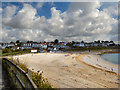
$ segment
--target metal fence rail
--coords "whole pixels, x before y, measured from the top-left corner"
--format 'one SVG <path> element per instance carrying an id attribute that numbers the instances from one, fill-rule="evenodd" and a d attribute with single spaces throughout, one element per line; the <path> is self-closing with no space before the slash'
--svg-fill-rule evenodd
<path id="1" fill-rule="evenodd" d="M 25 89 L 28 88 L 34 90 L 36 87 L 37 89 L 37 87 L 32 80 L 28 74 L 16 65 L 12 62 L 5 58 L 2 58 L 3 63 L 9 74 L 9 75 L 13 82 L 16 87 L 17 88 L 21 88 Z"/>

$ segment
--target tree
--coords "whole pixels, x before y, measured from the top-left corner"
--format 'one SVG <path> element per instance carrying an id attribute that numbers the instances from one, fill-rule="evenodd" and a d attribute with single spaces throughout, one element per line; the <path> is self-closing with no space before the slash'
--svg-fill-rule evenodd
<path id="1" fill-rule="evenodd" d="M 97 41 L 94 41 L 94 43 L 97 43 Z"/>
<path id="2" fill-rule="evenodd" d="M 46 43 L 46 41 L 43 42 Z"/>
<path id="3" fill-rule="evenodd" d="M 109 41 L 105 41 L 105 43 L 109 43 Z"/>
<path id="4" fill-rule="evenodd" d="M 29 41 L 29 43 L 33 43 L 33 41 Z"/>
<path id="5" fill-rule="evenodd" d="M 14 43 L 12 40 L 10 43 Z"/>
<path id="6" fill-rule="evenodd" d="M 81 43 L 84 43 L 84 41 L 81 41 Z"/>
<path id="7" fill-rule="evenodd" d="M 20 43 L 18 43 L 17 46 L 19 47 L 23 44 Z"/>
<path id="8" fill-rule="evenodd" d="M 17 39 L 16 43 L 20 43 L 19 39 L 18 41 Z"/>
<path id="9" fill-rule="evenodd" d="M 75 44 L 75 41 L 72 41 L 72 44 Z"/>
<path id="10" fill-rule="evenodd" d="M 100 43 L 100 40 L 98 40 L 98 43 Z"/>
<path id="11" fill-rule="evenodd" d="M 110 43 L 115 43 L 112 41 L 110 41 Z"/>
<path id="12" fill-rule="evenodd" d="M 59 42 L 58 39 L 55 39 L 54 43 L 58 43 Z"/>
<path id="13" fill-rule="evenodd" d="M 106 41 L 101 41 L 103 43 Z"/>
<path id="14" fill-rule="evenodd" d="M 30 41 L 27 41 L 27 43 L 30 43 Z"/>

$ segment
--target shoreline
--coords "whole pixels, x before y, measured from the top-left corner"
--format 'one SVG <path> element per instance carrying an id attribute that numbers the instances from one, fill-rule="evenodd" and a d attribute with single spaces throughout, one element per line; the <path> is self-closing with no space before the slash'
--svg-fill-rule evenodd
<path id="1" fill-rule="evenodd" d="M 81 59 L 80 57 L 81 61 L 80 59 L 80 61 L 86 64 L 95 68 L 97 68 L 110 73 L 113 73 L 118 76 L 119 75 L 120 75 L 118 71 L 118 69 L 120 66 L 119 64 L 117 64 L 107 61 L 100 57 L 102 56 L 99 55 L 108 54 L 119 54 L 120 52 L 116 49 L 111 49 L 107 50 L 100 50 L 94 51 L 94 50 L 90 52 L 84 52 L 84 51 L 78 54 L 85 54 Z M 85 60 L 83 60 L 82 59 L 84 59 L 85 55 L 87 56 L 88 55 L 92 55 L 95 59 L 96 58 L 96 59 L 96 60 L 94 59 L 95 62 L 98 61 L 97 59 L 98 58 L 98 59 L 99 59 L 103 62 L 101 63 L 105 65 L 99 65 L 98 62 L 97 64 L 96 62 L 97 66 L 96 65 Z M 107 68 L 106 70 L 106 67 L 105 63 L 106 64 L 110 65 L 108 70 Z M 114 68 L 115 66 L 115 70 L 112 71 L 111 68 Z M 101 68 L 101 67 L 105 67 L 105 68 Z M 93 56 L 98 56 L 96 57 Z M 111 67 L 112 66 L 114 67 Z"/>
<path id="2" fill-rule="evenodd" d="M 102 70 L 107 72 L 112 73 L 118 76 L 119 75 L 118 71 L 118 67 L 119 65 L 118 64 L 114 64 L 103 59 L 99 56 L 99 53 L 98 55 L 92 54 L 84 54 L 84 56 L 83 54 L 81 58 L 81 55 L 76 56 L 76 60 L 78 60 L 83 63 L 95 68 Z M 113 72 L 111 69 L 111 68 L 114 68 Z M 112 66 L 113 67 L 111 67 L 111 66 Z"/>

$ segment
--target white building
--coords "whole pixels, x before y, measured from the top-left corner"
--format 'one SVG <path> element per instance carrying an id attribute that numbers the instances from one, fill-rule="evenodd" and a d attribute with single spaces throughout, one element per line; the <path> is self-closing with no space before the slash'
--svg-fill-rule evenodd
<path id="1" fill-rule="evenodd" d="M 21 47 L 21 49 L 26 49 L 24 48 L 28 49 L 32 48 L 32 43 L 23 43 Z"/>
<path id="2" fill-rule="evenodd" d="M 16 45 L 8 43 L 4 43 L 1 45 L 2 49 L 5 49 L 7 47 L 14 47 Z"/>
<path id="3" fill-rule="evenodd" d="M 78 44 L 73 44 L 73 46 L 84 47 L 85 47 L 85 44 L 84 43 L 80 43 Z"/>

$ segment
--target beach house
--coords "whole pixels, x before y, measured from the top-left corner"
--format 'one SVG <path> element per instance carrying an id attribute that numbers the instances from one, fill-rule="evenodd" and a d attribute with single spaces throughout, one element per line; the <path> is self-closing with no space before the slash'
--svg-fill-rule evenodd
<path id="1" fill-rule="evenodd" d="M 42 43 L 40 44 L 41 48 L 46 49 L 47 49 L 47 44 L 46 43 Z"/>
<path id="2" fill-rule="evenodd" d="M 2 43 L 2 49 L 5 49 L 7 47 L 14 47 L 15 45 L 16 44 L 6 43 Z"/>
<path id="3" fill-rule="evenodd" d="M 32 43 L 22 43 L 20 48 L 23 50 L 24 49 L 28 49 L 32 48 Z"/>
<path id="4" fill-rule="evenodd" d="M 73 46 L 81 47 L 85 47 L 85 43 L 77 43 L 73 44 Z"/>

